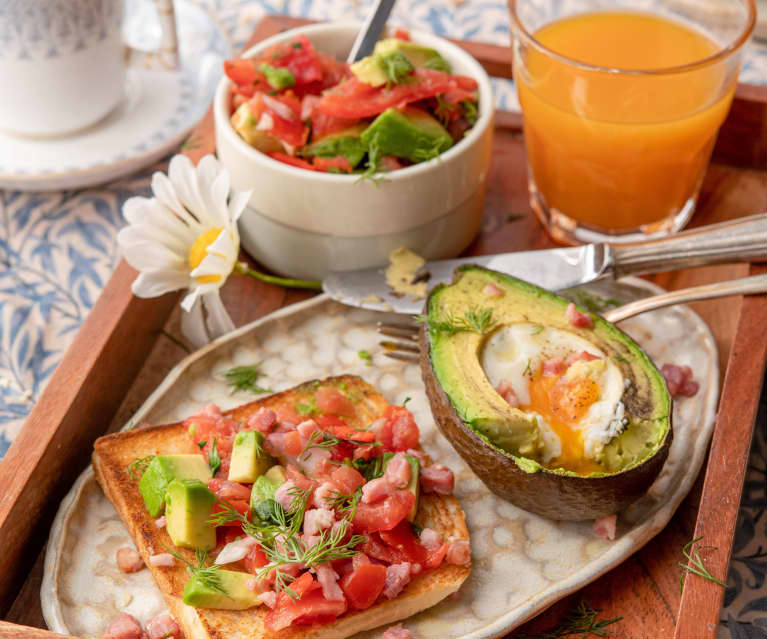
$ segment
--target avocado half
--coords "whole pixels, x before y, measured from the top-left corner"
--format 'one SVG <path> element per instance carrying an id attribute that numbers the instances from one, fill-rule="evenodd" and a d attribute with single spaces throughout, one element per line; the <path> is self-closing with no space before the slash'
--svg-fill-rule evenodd
<path id="1" fill-rule="evenodd" d="M 486 485 L 497 495 L 529 511 L 557 520 L 585 520 L 616 513 L 641 497 L 660 473 L 672 442 L 671 401 L 662 375 L 641 348 L 627 335 L 599 316 L 592 315 L 594 328 L 571 327 L 565 314 L 569 300 L 522 280 L 472 264 L 456 269 L 452 283 L 438 285 L 430 292 L 425 305 L 425 322 L 421 330 L 421 372 L 437 426 Z M 540 435 L 535 418 L 507 403 L 492 386 L 480 364 L 480 353 L 489 335 L 503 326 L 518 323 L 530 323 L 569 331 L 595 344 L 618 366 L 625 379 L 629 381 L 621 398 L 627 419 L 622 431 L 605 445 L 601 457 L 605 471 L 583 475 L 560 468 L 548 468 L 542 464 Z M 492 311 L 491 322 L 464 322 L 465 317 L 487 316 Z M 488 285 L 502 294 L 487 295 Z M 450 330 L 450 326 L 464 326 L 463 330 Z"/>

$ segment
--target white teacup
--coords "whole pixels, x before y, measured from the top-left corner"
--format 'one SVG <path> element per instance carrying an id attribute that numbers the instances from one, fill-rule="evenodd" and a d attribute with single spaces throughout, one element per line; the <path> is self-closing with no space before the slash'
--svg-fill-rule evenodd
<path id="1" fill-rule="evenodd" d="M 137 63 L 171 69 L 177 65 L 177 42 L 172 0 L 155 0 L 162 33 L 162 49 L 156 52 L 145 52 L 127 48 L 122 42 L 123 0 L 0 0 L 0 129 L 21 135 L 48 136 L 66 134 L 88 127 L 104 117 L 117 106 L 124 97 L 126 66 Z"/>

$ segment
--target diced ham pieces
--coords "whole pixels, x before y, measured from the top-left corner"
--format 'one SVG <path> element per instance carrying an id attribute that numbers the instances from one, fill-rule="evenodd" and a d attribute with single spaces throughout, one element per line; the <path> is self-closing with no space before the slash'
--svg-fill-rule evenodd
<path id="1" fill-rule="evenodd" d="M 268 452 L 275 457 L 279 457 L 285 455 L 285 432 L 272 432 L 265 437 L 265 446 Z"/>
<path id="2" fill-rule="evenodd" d="M 317 424 L 313 419 L 309 419 L 298 424 L 297 429 L 300 434 L 302 438 L 304 438 L 308 440 L 312 433 L 319 428 Z"/>
<path id="3" fill-rule="evenodd" d="M 402 563 L 394 564 L 387 566 L 383 594 L 388 599 L 392 599 L 398 596 L 411 580 L 411 564 L 407 562 Z"/>
<path id="4" fill-rule="evenodd" d="M 413 639 L 412 635 L 409 630 L 403 627 L 401 623 L 388 628 L 382 635 L 380 639 Z"/>
<path id="5" fill-rule="evenodd" d="M 411 469 L 410 464 L 404 453 L 398 452 L 394 456 L 389 462 L 384 473 L 384 477 L 389 483 L 398 488 L 406 488 L 410 482 L 411 476 Z"/>
<path id="6" fill-rule="evenodd" d="M 313 536 L 319 534 L 321 531 L 331 527 L 335 520 L 335 515 L 334 510 L 322 508 L 314 508 L 306 511 L 304 516 L 303 529 L 305 535 Z"/>
<path id="7" fill-rule="evenodd" d="M 430 528 L 425 528 L 421 531 L 420 538 L 420 543 L 429 551 L 436 551 L 442 544 L 442 535 L 438 532 Z"/>
<path id="8" fill-rule="evenodd" d="M 258 596 L 258 597 L 265 605 L 271 609 L 275 607 L 277 599 L 277 594 L 272 591 L 267 591 Z"/>
<path id="9" fill-rule="evenodd" d="M 519 407 L 519 401 L 510 381 L 504 379 L 498 384 L 497 391 L 510 406 L 515 407 Z"/>
<path id="10" fill-rule="evenodd" d="M 570 325 L 577 328 L 593 328 L 594 324 L 592 317 L 591 316 L 580 313 L 577 309 L 574 303 L 570 302 L 567 307 L 565 315 Z"/>
<path id="11" fill-rule="evenodd" d="M 216 565 L 223 565 L 240 561 L 246 557 L 253 547 L 257 545 L 257 541 L 248 535 L 243 538 L 230 542 L 223 547 L 216 557 L 214 563 Z"/>
<path id="12" fill-rule="evenodd" d="M 323 596 L 330 601 L 344 601 L 345 598 L 342 590 L 337 583 L 339 576 L 329 563 L 318 564 L 316 569 L 317 579 L 322 588 Z"/>
<path id="13" fill-rule="evenodd" d="M 262 407 L 253 415 L 248 419 L 247 426 L 252 429 L 256 430 L 265 434 L 269 433 L 276 423 L 277 421 L 277 415 L 273 409 Z"/>
<path id="14" fill-rule="evenodd" d="M 464 540 L 456 540 L 454 541 L 450 541 L 448 547 L 445 559 L 448 564 L 463 566 L 469 565 L 471 562 L 471 551 L 469 542 Z"/>
<path id="15" fill-rule="evenodd" d="M 454 486 L 454 476 L 452 470 L 443 465 L 433 464 L 422 469 L 421 474 L 421 485 L 425 492 L 432 492 L 444 495 L 452 494 Z"/>
<path id="16" fill-rule="evenodd" d="M 579 353 L 570 355 L 566 358 L 565 363 L 566 367 L 570 366 L 577 361 L 590 361 L 600 359 L 600 358 L 586 351 L 582 351 Z"/>
<path id="17" fill-rule="evenodd" d="M 608 540 L 615 540 L 617 521 L 617 515 L 614 514 L 600 517 L 595 520 L 592 530 L 598 536 Z"/>
<path id="18" fill-rule="evenodd" d="M 677 398 L 681 396 L 688 397 L 694 396 L 699 391 L 699 383 L 692 379 L 693 372 L 689 366 L 679 366 L 672 364 L 664 364 L 661 369 L 661 372 L 665 378 L 668 389 L 672 397 Z"/>
<path id="19" fill-rule="evenodd" d="M 380 432 L 387 420 L 384 418 L 379 418 L 370 424 L 367 431 L 371 432 L 378 438 Z"/>
<path id="20" fill-rule="evenodd" d="M 135 618 L 126 613 L 121 613 L 111 621 L 109 625 L 101 636 L 101 639 L 142 639 L 143 633 L 141 626 Z"/>
<path id="21" fill-rule="evenodd" d="M 504 291 L 494 284 L 490 283 L 483 287 L 482 292 L 485 296 L 490 297 L 500 297 L 504 295 Z"/>
<path id="22" fill-rule="evenodd" d="M 288 480 L 281 485 L 280 485 L 275 494 L 274 499 L 287 511 L 291 507 L 294 497 L 289 491 L 297 486 L 292 480 Z"/>
<path id="23" fill-rule="evenodd" d="M 173 567 L 175 564 L 175 558 L 169 553 L 161 553 L 149 556 L 149 563 L 157 567 Z"/>
<path id="24" fill-rule="evenodd" d="M 313 493 L 313 499 L 314 505 L 318 508 L 330 508 L 330 501 L 334 496 L 334 495 L 337 490 L 335 486 L 330 482 L 323 482 Z"/>
<path id="25" fill-rule="evenodd" d="M 392 484 L 384 477 L 380 477 L 367 482 L 362 488 L 362 493 L 361 502 L 365 504 L 375 503 L 382 500 L 386 497 L 390 495 L 396 490 Z"/>
<path id="26" fill-rule="evenodd" d="M 221 418 L 222 414 L 220 408 L 214 403 L 210 403 L 206 405 L 202 412 L 203 415 L 217 419 Z"/>
<path id="27" fill-rule="evenodd" d="M 117 567 L 124 573 L 134 573 L 144 568 L 145 564 L 139 553 L 135 549 L 126 546 L 119 549 L 116 554 Z"/>
<path id="28" fill-rule="evenodd" d="M 179 639 L 181 636 L 181 631 L 177 622 L 169 614 L 165 613 L 151 618 L 146 624 L 146 633 L 147 639 Z"/>
<path id="29" fill-rule="evenodd" d="M 230 501 L 234 500 L 249 501 L 251 493 L 251 488 L 237 482 L 233 482 L 225 479 L 214 478 L 208 481 L 208 488 L 221 499 Z"/>
<path id="30" fill-rule="evenodd" d="M 560 376 L 567 370 L 567 366 L 563 357 L 554 357 L 543 362 L 542 371 L 542 376 Z"/>
<path id="31" fill-rule="evenodd" d="M 420 463 L 421 467 L 426 466 L 427 462 L 426 456 L 424 452 L 420 450 L 413 449 L 409 449 L 406 451 L 406 455 L 414 457 L 418 459 Z"/>

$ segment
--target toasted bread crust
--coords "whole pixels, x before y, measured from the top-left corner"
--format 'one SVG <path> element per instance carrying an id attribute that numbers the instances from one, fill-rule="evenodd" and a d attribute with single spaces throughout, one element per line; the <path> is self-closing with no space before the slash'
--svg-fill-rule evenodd
<path id="1" fill-rule="evenodd" d="M 165 598 L 171 612 L 181 626 L 187 639 L 338 639 L 384 624 L 393 623 L 430 607 L 457 590 L 469 574 L 470 567 L 444 564 L 435 570 L 414 577 L 403 593 L 393 600 L 380 602 L 365 610 L 348 612 L 329 624 L 315 627 L 293 626 L 274 633 L 264 624 L 268 609 L 264 606 L 241 611 L 198 609 L 185 605 L 181 599 L 188 575 L 185 567 L 179 562 L 172 568 L 153 567 L 148 560 L 151 555 L 164 552 L 173 545 L 165 529 L 159 529 L 147 512 L 135 481 L 128 475 L 127 466 L 135 459 L 154 454 L 197 453 L 182 424 L 171 424 L 106 435 L 95 442 L 93 463 L 98 481 L 121 517 Z M 463 511 L 455 498 L 422 493 L 416 521 L 422 526 L 436 529 L 446 538 L 469 539 Z M 354 427 L 366 426 L 383 412 L 387 404 L 383 396 L 361 379 L 353 376 L 332 377 L 322 383 L 345 384 L 347 390 L 361 398 L 355 403 L 356 417 L 347 421 Z M 224 413 L 242 422 L 262 407 L 275 407 L 286 402 L 295 403 L 306 401 L 316 386 L 314 381 L 236 408 Z M 193 560 L 193 552 L 176 549 L 179 553 Z"/>

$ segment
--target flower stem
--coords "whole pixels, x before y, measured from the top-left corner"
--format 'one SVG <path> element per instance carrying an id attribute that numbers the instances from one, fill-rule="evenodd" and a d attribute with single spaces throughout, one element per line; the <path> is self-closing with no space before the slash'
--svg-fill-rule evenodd
<path id="1" fill-rule="evenodd" d="M 322 291 L 322 281 L 305 280 L 286 278 L 265 274 L 250 268 L 243 262 L 238 262 L 235 267 L 234 271 L 238 273 L 246 275 L 264 282 L 291 288 L 296 288 Z"/>

